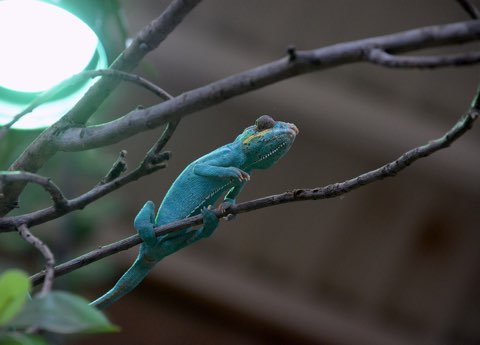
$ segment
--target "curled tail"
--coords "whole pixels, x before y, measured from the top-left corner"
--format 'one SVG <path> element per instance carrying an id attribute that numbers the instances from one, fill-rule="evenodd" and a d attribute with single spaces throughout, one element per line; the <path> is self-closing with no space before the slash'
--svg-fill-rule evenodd
<path id="1" fill-rule="evenodd" d="M 89 304 L 100 309 L 103 309 L 111 305 L 125 295 L 132 291 L 136 286 L 140 284 L 154 266 L 156 264 L 153 262 L 151 263 L 147 262 L 139 255 L 135 261 L 132 265 L 123 275 L 118 281 L 113 288 L 103 295 L 94 301 Z"/>

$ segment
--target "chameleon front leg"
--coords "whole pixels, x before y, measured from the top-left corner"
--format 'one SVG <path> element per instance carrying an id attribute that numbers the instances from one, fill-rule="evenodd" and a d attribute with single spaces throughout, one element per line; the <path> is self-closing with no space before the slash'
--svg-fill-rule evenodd
<path id="1" fill-rule="evenodd" d="M 196 164 L 193 170 L 196 175 L 198 175 L 210 178 L 223 179 L 227 179 L 238 180 L 239 182 L 250 181 L 250 175 L 246 172 L 236 167 L 230 166 L 229 167 L 217 166 L 213 164 L 199 163 L 201 164 Z"/>
<path id="2" fill-rule="evenodd" d="M 219 206 L 220 210 L 223 212 L 228 211 L 228 209 L 232 206 L 236 204 L 236 198 L 237 196 L 243 188 L 247 181 L 243 181 L 242 183 L 236 186 L 231 188 L 227 193 L 224 198 L 224 200 Z M 232 214 L 228 214 L 223 218 L 229 221 L 235 219 L 236 215 Z"/>

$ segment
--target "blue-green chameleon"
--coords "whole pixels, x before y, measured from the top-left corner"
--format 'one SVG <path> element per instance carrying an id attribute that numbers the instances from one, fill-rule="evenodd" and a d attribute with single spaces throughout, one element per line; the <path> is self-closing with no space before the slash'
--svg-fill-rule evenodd
<path id="1" fill-rule="evenodd" d="M 90 304 L 102 308 L 106 308 L 134 289 L 161 259 L 203 238 L 209 237 L 218 226 L 218 219 L 208 207 L 212 205 L 225 193 L 224 201 L 220 207 L 228 212 L 228 208 L 235 203 L 235 199 L 246 182 L 250 180 L 250 174 L 253 169 L 267 169 L 280 159 L 289 149 L 299 131 L 294 124 L 277 121 L 266 114 L 256 120 L 255 124 L 247 128 L 233 142 L 220 147 L 189 164 L 174 182 L 168 191 L 155 217 L 155 206 L 152 201 L 148 201 L 139 212 L 134 221 L 134 226 L 143 241 L 140 247 L 139 253 L 134 263 L 119 280 L 112 289 Z M 178 220 L 193 216 L 200 213 L 203 215 L 203 227 L 196 230 L 188 229 L 158 237 L 155 236 L 154 228 Z"/>

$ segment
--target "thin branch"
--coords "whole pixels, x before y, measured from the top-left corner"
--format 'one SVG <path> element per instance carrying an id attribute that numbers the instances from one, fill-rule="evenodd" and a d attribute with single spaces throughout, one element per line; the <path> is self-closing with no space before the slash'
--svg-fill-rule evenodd
<path id="1" fill-rule="evenodd" d="M 462 66 L 480 63 L 480 52 L 475 52 L 463 53 L 440 56 L 399 56 L 390 54 L 381 49 L 372 49 L 368 55 L 368 60 L 375 64 L 391 68 L 431 68 L 429 69 L 451 66 Z"/>
<path id="2" fill-rule="evenodd" d="M 26 224 L 30 226 L 41 224 L 60 217 L 66 214 L 76 210 L 82 209 L 91 203 L 131 182 L 135 181 L 142 177 L 152 173 L 167 166 L 165 162 L 171 156 L 167 153 L 161 153 L 155 160 L 157 164 L 140 164 L 136 169 L 125 175 L 104 184 L 99 184 L 87 192 L 75 198 L 68 200 L 67 205 L 62 208 L 48 207 L 44 209 L 36 211 L 26 214 L 17 216 L 0 218 L 0 232 L 8 232 L 12 231 L 21 224 Z"/>
<path id="3" fill-rule="evenodd" d="M 422 48 L 461 43 L 480 39 L 480 21 L 463 22 L 422 28 L 398 33 L 339 44 L 309 51 L 295 51 L 295 58 L 291 60 L 291 54 L 284 58 L 184 93 L 168 101 L 143 109 L 137 109 L 120 118 L 102 125 L 87 127 L 70 127 L 57 136 L 56 145 L 63 150 L 68 151 L 84 150 L 113 144 L 141 132 L 146 131 L 171 121 L 223 102 L 228 99 L 300 74 L 332 68 L 337 66 L 355 62 L 368 61 L 369 52 L 374 48 L 380 49 L 394 53 L 410 51 Z"/>
<path id="4" fill-rule="evenodd" d="M 0 140 L 12 126 L 23 117 L 31 112 L 41 105 L 47 102 L 64 90 L 68 87 L 71 87 L 85 80 L 103 76 L 133 83 L 142 87 L 153 93 L 164 100 L 173 98 L 170 94 L 155 84 L 144 78 L 138 75 L 121 71 L 110 69 L 103 69 L 99 70 L 94 70 L 86 71 L 76 74 L 50 89 L 37 96 L 27 107 L 17 114 L 6 124 L 0 127 Z"/>
<path id="5" fill-rule="evenodd" d="M 168 36 L 183 20 L 189 12 L 195 8 L 202 0 L 173 0 L 160 16 L 155 19 L 140 31 L 130 44 L 110 66 L 111 69 L 125 71 L 132 71 L 147 54 L 158 47 Z M 65 116 L 66 120 L 76 123 L 85 123 L 96 110 L 104 100 L 118 84 L 117 80 L 101 79 L 92 87 L 77 105 L 68 112 Z"/>
<path id="6" fill-rule="evenodd" d="M 49 247 L 31 233 L 26 225 L 23 224 L 18 227 L 18 231 L 20 235 L 24 240 L 32 245 L 40 251 L 43 256 L 45 260 L 45 266 L 43 286 L 41 290 L 38 294 L 38 297 L 42 297 L 46 295 L 52 288 L 55 275 L 55 261 L 54 256 Z"/>
<path id="7" fill-rule="evenodd" d="M 399 158 L 376 169 L 340 183 L 335 183 L 322 187 L 310 189 L 298 189 L 245 202 L 234 205 L 226 211 L 213 210 L 218 218 L 224 217 L 228 214 L 235 214 L 248 212 L 259 209 L 292 202 L 333 198 L 347 193 L 353 190 L 388 177 L 393 177 L 419 159 L 430 155 L 441 149 L 449 146 L 471 128 L 474 122 L 480 116 L 480 86 L 468 112 L 459 119 L 456 124 L 441 137 L 426 144 L 415 148 L 403 154 Z M 141 239 L 137 234 L 116 242 L 99 248 L 55 267 L 56 276 L 60 276 L 108 256 L 130 248 L 141 243 Z M 157 236 L 163 235 L 189 227 L 201 224 L 203 220 L 201 214 L 155 228 L 155 232 Z M 40 272 L 31 277 L 32 282 L 35 286 L 40 283 L 44 273 Z"/>
<path id="8" fill-rule="evenodd" d="M 119 156 L 106 176 L 101 180 L 99 184 L 105 184 L 114 180 L 120 176 L 121 174 L 127 170 L 127 166 L 126 159 L 127 152 L 126 150 L 122 150 L 119 154 Z"/>
<path id="9" fill-rule="evenodd" d="M 116 161 L 110 170 L 100 183 L 89 191 L 76 198 L 69 200 L 64 199 L 60 207 L 50 207 L 19 216 L 0 218 L 0 232 L 5 232 L 12 231 L 21 224 L 36 225 L 58 218 L 66 214 L 85 207 L 91 203 L 121 187 L 167 166 L 166 161 L 170 160 L 171 152 L 160 152 L 164 147 L 174 132 L 178 124 L 178 120 L 168 124 L 158 141 L 152 147 L 147 153 L 142 161 L 135 170 L 122 177 L 120 175 L 126 170 L 126 150 L 121 151 Z M 38 175 L 27 173 L 22 173 L 25 180 L 30 175 L 33 183 L 37 178 L 39 183 L 46 183 L 49 181 L 53 185 L 51 193 L 62 193 L 50 180 Z M 12 182 L 23 179 L 18 172 L 6 172 L 2 175 L 0 172 L 0 182 L 2 182 L 1 178 L 10 179 Z"/>
<path id="10" fill-rule="evenodd" d="M 480 17 L 480 12 L 476 6 L 469 0 L 457 0 L 464 10 L 469 14 L 472 19 L 479 19 Z"/>
<path id="11" fill-rule="evenodd" d="M 51 197 L 54 204 L 54 209 L 58 210 L 62 210 L 68 207 L 68 201 L 63 195 L 60 189 L 52 182 L 50 178 L 43 177 L 43 176 L 31 173 L 18 171 L 0 171 L 0 187 L 2 191 L 5 187 L 5 185 L 16 182 L 20 181 L 30 183 L 34 183 L 40 185 L 45 191 L 49 193 Z"/>

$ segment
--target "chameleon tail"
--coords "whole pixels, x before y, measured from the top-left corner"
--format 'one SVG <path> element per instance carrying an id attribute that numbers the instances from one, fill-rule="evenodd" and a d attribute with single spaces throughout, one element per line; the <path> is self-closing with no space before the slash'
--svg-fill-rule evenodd
<path id="1" fill-rule="evenodd" d="M 139 255 L 132 265 L 117 282 L 114 287 L 102 296 L 89 304 L 100 309 L 108 307 L 133 290 L 140 284 L 150 271 L 154 267 L 155 263 L 148 263 Z"/>

